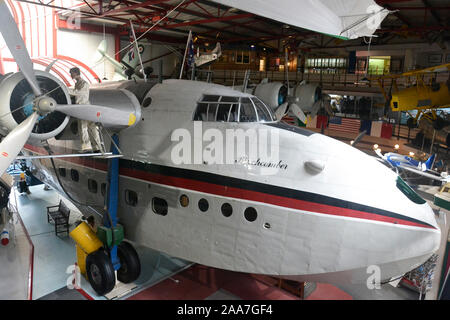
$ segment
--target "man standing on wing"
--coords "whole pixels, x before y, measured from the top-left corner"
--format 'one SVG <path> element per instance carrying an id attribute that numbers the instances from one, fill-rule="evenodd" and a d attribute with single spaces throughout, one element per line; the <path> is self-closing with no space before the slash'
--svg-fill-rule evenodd
<path id="1" fill-rule="evenodd" d="M 81 135 L 81 148 L 80 152 L 86 153 L 89 152 L 100 152 L 104 153 L 105 151 L 100 137 L 99 130 L 98 126 L 93 122 L 85 120 L 78 120 L 79 126 L 79 131 Z M 79 67 L 75 67 L 70 70 L 71 77 L 76 81 L 74 88 L 68 88 L 71 96 L 74 96 L 75 100 L 75 104 L 84 104 L 82 105 L 90 104 L 89 99 L 89 83 L 81 78 L 80 71 Z"/>

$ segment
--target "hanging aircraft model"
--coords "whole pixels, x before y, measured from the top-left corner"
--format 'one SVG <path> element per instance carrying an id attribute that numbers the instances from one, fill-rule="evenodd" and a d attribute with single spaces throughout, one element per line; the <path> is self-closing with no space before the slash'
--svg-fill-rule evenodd
<path id="1" fill-rule="evenodd" d="M 418 161 L 408 156 L 390 152 L 383 155 L 380 149 L 375 149 L 375 152 L 379 158 L 383 160 L 386 163 L 398 173 L 399 173 L 399 170 L 403 170 L 414 173 L 414 174 L 442 182 L 446 182 L 450 181 L 450 177 L 447 172 L 439 172 L 432 170 L 436 155 L 435 154 L 431 156 L 424 162 Z"/>
<path id="2" fill-rule="evenodd" d="M 222 53 L 221 47 L 220 43 L 217 43 L 215 48 L 212 51 L 208 53 L 200 54 L 199 49 L 198 47 L 197 52 L 197 53 L 194 57 L 194 62 L 196 67 L 205 67 L 210 65 L 216 61 L 221 57 Z"/>
<path id="3" fill-rule="evenodd" d="M 101 55 L 101 59 L 96 63 L 100 63 L 103 59 L 107 61 L 114 67 L 115 73 L 122 80 L 126 79 L 130 80 L 135 78 L 138 79 L 143 79 L 144 77 L 143 72 L 146 73 L 147 77 L 154 71 L 151 67 L 144 67 L 144 71 L 142 71 L 140 65 L 138 65 L 135 67 L 132 66 L 123 59 L 119 62 L 107 54 L 106 50 L 107 46 L 106 40 L 102 40 L 97 48 L 97 52 Z M 144 47 L 142 44 L 139 44 L 139 50 Z"/>
<path id="4" fill-rule="evenodd" d="M 20 151 L 32 159 L 36 177 L 71 199 L 86 217 L 93 216 L 97 224 L 101 224 L 106 213 L 93 207 L 103 208 L 108 170 L 107 159 L 75 155 L 80 147 L 79 135 L 72 124 L 81 119 L 98 122 L 105 128 L 118 134 L 121 149 L 118 209 L 119 222 L 124 227 L 126 239 L 182 259 L 213 267 L 240 272 L 269 275 L 300 281 L 351 282 L 366 282 L 369 276 L 368 266 L 377 266 L 381 269 L 380 280 L 400 275 L 424 263 L 440 246 L 440 232 L 433 211 L 399 176 L 371 157 L 348 145 L 320 134 L 279 123 L 270 108 L 255 96 L 215 84 L 183 80 L 167 80 L 160 84 L 147 82 L 148 90 L 141 94 L 135 94 L 139 82 L 126 81 L 90 89 L 90 105 L 71 105 L 67 87 L 51 74 L 34 70 L 23 41 L 5 3 L 0 2 L 0 30 L 21 71 L 4 78 L 0 84 L 0 125 L 8 134 L 0 144 L 0 173 L 4 172 Z M 114 287 L 115 277 L 106 277 L 106 272 L 113 270 L 106 246 L 88 256 L 86 270 L 91 284 L 98 294 L 105 294 Z M 246 135 L 271 136 L 267 141 L 269 153 L 259 153 L 256 157 L 249 149 L 261 143 L 246 145 Z M 212 133 L 217 137 L 232 134 L 229 142 L 237 143 L 237 152 L 224 149 L 224 144 L 210 138 Z M 129 265 L 118 270 L 120 281 L 134 281 L 138 275 Z M 31 100 L 33 112 L 23 111 Z M 180 143 L 185 143 L 193 149 L 180 148 Z M 106 144 L 112 139 L 105 135 Z"/>
<path id="5" fill-rule="evenodd" d="M 436 74 L 442 72 L 449 72 L 450 68 L 450 63 L 447 64 L 441 65 L 420 70 L 416 70 L 397 75 L 389 75 L 370 79 L 377 81 L 386 100 L 386 104 L 395 112 L 400 111 L 405 111 L 409 113 L 408 126 L 411 128 L 416 127 L 419 119 L 426 119 L 433 123 L 433 127 L 437 130 L 441 129 L 447 124 L 446 120 L 436 114 L 437 109 L 450 107 L 450 73 L 447 82 L 439 83 L 433 77 L 427 84 L 424 79 L 425 74 Z M 398 88 L 397 82 L 399 78 L 407 79 L 415 78 L 415 84 L 403 89 Z M 392 82 L 389 94 L 386 91 L 386 87 L 384 84 L 384 79 L 391 79 Z M 408 111 L 417 110 L 417 114 L 414 116 Z"/>

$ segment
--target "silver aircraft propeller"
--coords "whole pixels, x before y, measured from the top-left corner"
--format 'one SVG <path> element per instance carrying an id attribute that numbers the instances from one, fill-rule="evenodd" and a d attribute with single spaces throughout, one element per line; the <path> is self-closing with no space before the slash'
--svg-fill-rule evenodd
<path id="1" fill-rule="evenodd" d="M 286 102 L 278 107 L 275 111 L 275 115 L 278 121 L 279 120 L 280 120 L 291 110 L 296 117 L 303 123 L 306 123 L 306 116 L 302 109 L 296 104 L 296 100 L 289 97 L 288 100 L 292 100 L 287 102 Z"/>
<path id="2" fill-rule="evenodd" d="M 44 95 L 40 88 L 33 69 L 33 64 L 21 35 L 7 5 L 4 0 L 0 0 L 0 31 L 8 47 L 20 70 L 29 84 L 35 96 L 33 108 L 35 112 L 29 117 L 10 132 L 3 140 L 0 144 L 0 177 L 12 161 L 22 149 L 31 134 L 32 130 L 40 115 L 44 115 L 54 111 L 58 111 L 82 120 L 86 120 L 95 122 L 99 122 L 105 125 L 130 126 L 134 124 L 136 120 L 136 114 L 122 111 L 110 107 L 94 105 L 67 105 L 59 104 L 52 98 Z"/>
<path id="3" fill-rule="evenodd" d="M 0 30 L 8 48 L 24 76 L 30 85 L 31 88 L 36 96 L 42 95 L 42 93 L 34 73 L 33 64 L 29 55 L 27 49 L 14 20 L 4 0 L 0 0 Z"/>
<path id="4" fill-rule="evenodd" d="M 21 123 L 15 128 L 4 138 L 0 144 L 0 176 L 3 174 L 22 149 L 28 139 L 35 124 L 39 116 L 38 112 L 34 112 L 34 113 Z"/>

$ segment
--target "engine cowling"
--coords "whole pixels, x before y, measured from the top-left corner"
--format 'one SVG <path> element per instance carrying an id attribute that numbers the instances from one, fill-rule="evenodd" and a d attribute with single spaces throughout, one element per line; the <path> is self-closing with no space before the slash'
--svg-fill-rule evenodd
<path id="1" fill-rule="evenodd" d="M 281 83 L 277 82 L 272 82 L 270 83 L 265 83 L 257 85 L 253 93 L 256 96 L 260 99 L 267 105 L 274 109 L 286 102 L 288 91 L 286 86 Z"/>
<path id="2" fill-rule="evenodd" d="M 321 87 L 313 84 L 301 84 L 296 87 L 294 91 L 294 95 L 298 100 L 297 105 L 306 113 L 311 112 L 314 104 L 322 98 L 322 92 Z"/>
<path id="3" fill-rule="evenodd" d="M 30 86 L 21 72 L 17 72 L 5 76 L 0 83 L 0 128 L 3 134 L 7 134 L 33 113 L 33 100 L 35 96 Z M 40 117 L 32 131 L 30 139 L 35 140 L 47 140 L 57 135 L 62 132 L 68 123 L 70 117 L 60 112 L 52 112 L 48 114 Z M 66 87 L 62 82 L 52 75 L 43 71 L 35 70 L 35 74 L 39 85 L 43 93 L 53 98 L 59 104 L 71 104 L 70 96 Z"/>

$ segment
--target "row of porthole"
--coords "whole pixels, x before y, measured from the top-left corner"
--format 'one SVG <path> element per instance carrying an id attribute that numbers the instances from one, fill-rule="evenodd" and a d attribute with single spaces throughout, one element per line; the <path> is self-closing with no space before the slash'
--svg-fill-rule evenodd
<path id="1" fill-rule="evenodd" d="M 125 201 L 129 206 L 133 206 L 133 207 L 137 206 L 138 198 L 137 193 L 131 190 L 126 189 L 125 192 Z M 88 189 L 91 193 L 96 194 L 97 194 L 98 190 L 98 185 L 97 181 L 92 179 L 88 179 Z M 71 168 L 70 172 L 72 181 L 77 182 L 79 181 L 79 174 L 77 170 Z M 101 195 L 104 197 L 106 194 L 106 183 L 101 183 Z M 61 167 L 60 169 L 59 167 L 59 173 L 61 177 L 66 177 L 66 169 Z"/>
<path id="2" fill-rule="evenodd" d="M 165 216 L 168 212 L 168 205 L 166 200 L 160 198 L 154 197 L 152 201 L 152 209 L 157 214 Z M 125 202 L 131 206 L 136 206 L 138 201 L 136 192 L 129 190 L 125 190 Z M 257 218 L 257 212 L 255 208 L 251 207 L 247 207 L 244 212 L 245 219 L 250 222 L 254 222 Z M 231 204 L 227 203 L 223 203 L 221 207 L 221 212 L 224 217 L 229 217 L 232 215 L 233 211 Z M 209 208 L 209 202 L 203 198 L 198 201 L 198 207 L 200 211 L 207 212 Z M 97 182 L 92 179 L 88 179 L 88 188 L 90 192 L 97 193 Z M 187 207 L 189 204 L 189 199 L 187 195 L 182 195 L 180 198 L 180 203 L 182 207 Z M 73 181 L 78 182 L 79 180 L 79 175 L 77 170 L 71 168 L 71 177 Z M 105 197 L 106 189 L 106 183 L 101 183 L 101 194 Z M 60 176 L 65 177 L 66 175 L 66 168 L 59 168 Z"/>
<path id="3" fill-rule="evenodd" d="M 166 200 L 160 198 L 154 197 L 152 201 L 152 208 L 155 213 L 161 215 L 165 216 L 168 212 L 168 205 Z M 247 207 L 244 212 L 244 216 L 247 221 L 252 222 L 257 219 L 257 212 L 255 208 L 251 207 Z M 224 217 L 230 217 L 233 212 L 233 207 L 228 203 L 223 203 L 221 207 L 221 212 Z M 198 202 L 198 207 L 201 212 L 207 212 L 209 208 L 209 203 L 207 199 L 201 198 Z M 180 198 L 180 203 L 182 207 L 187 207 L 189 204 L 189 197 L 186 195 L 182 195 Z"/>

